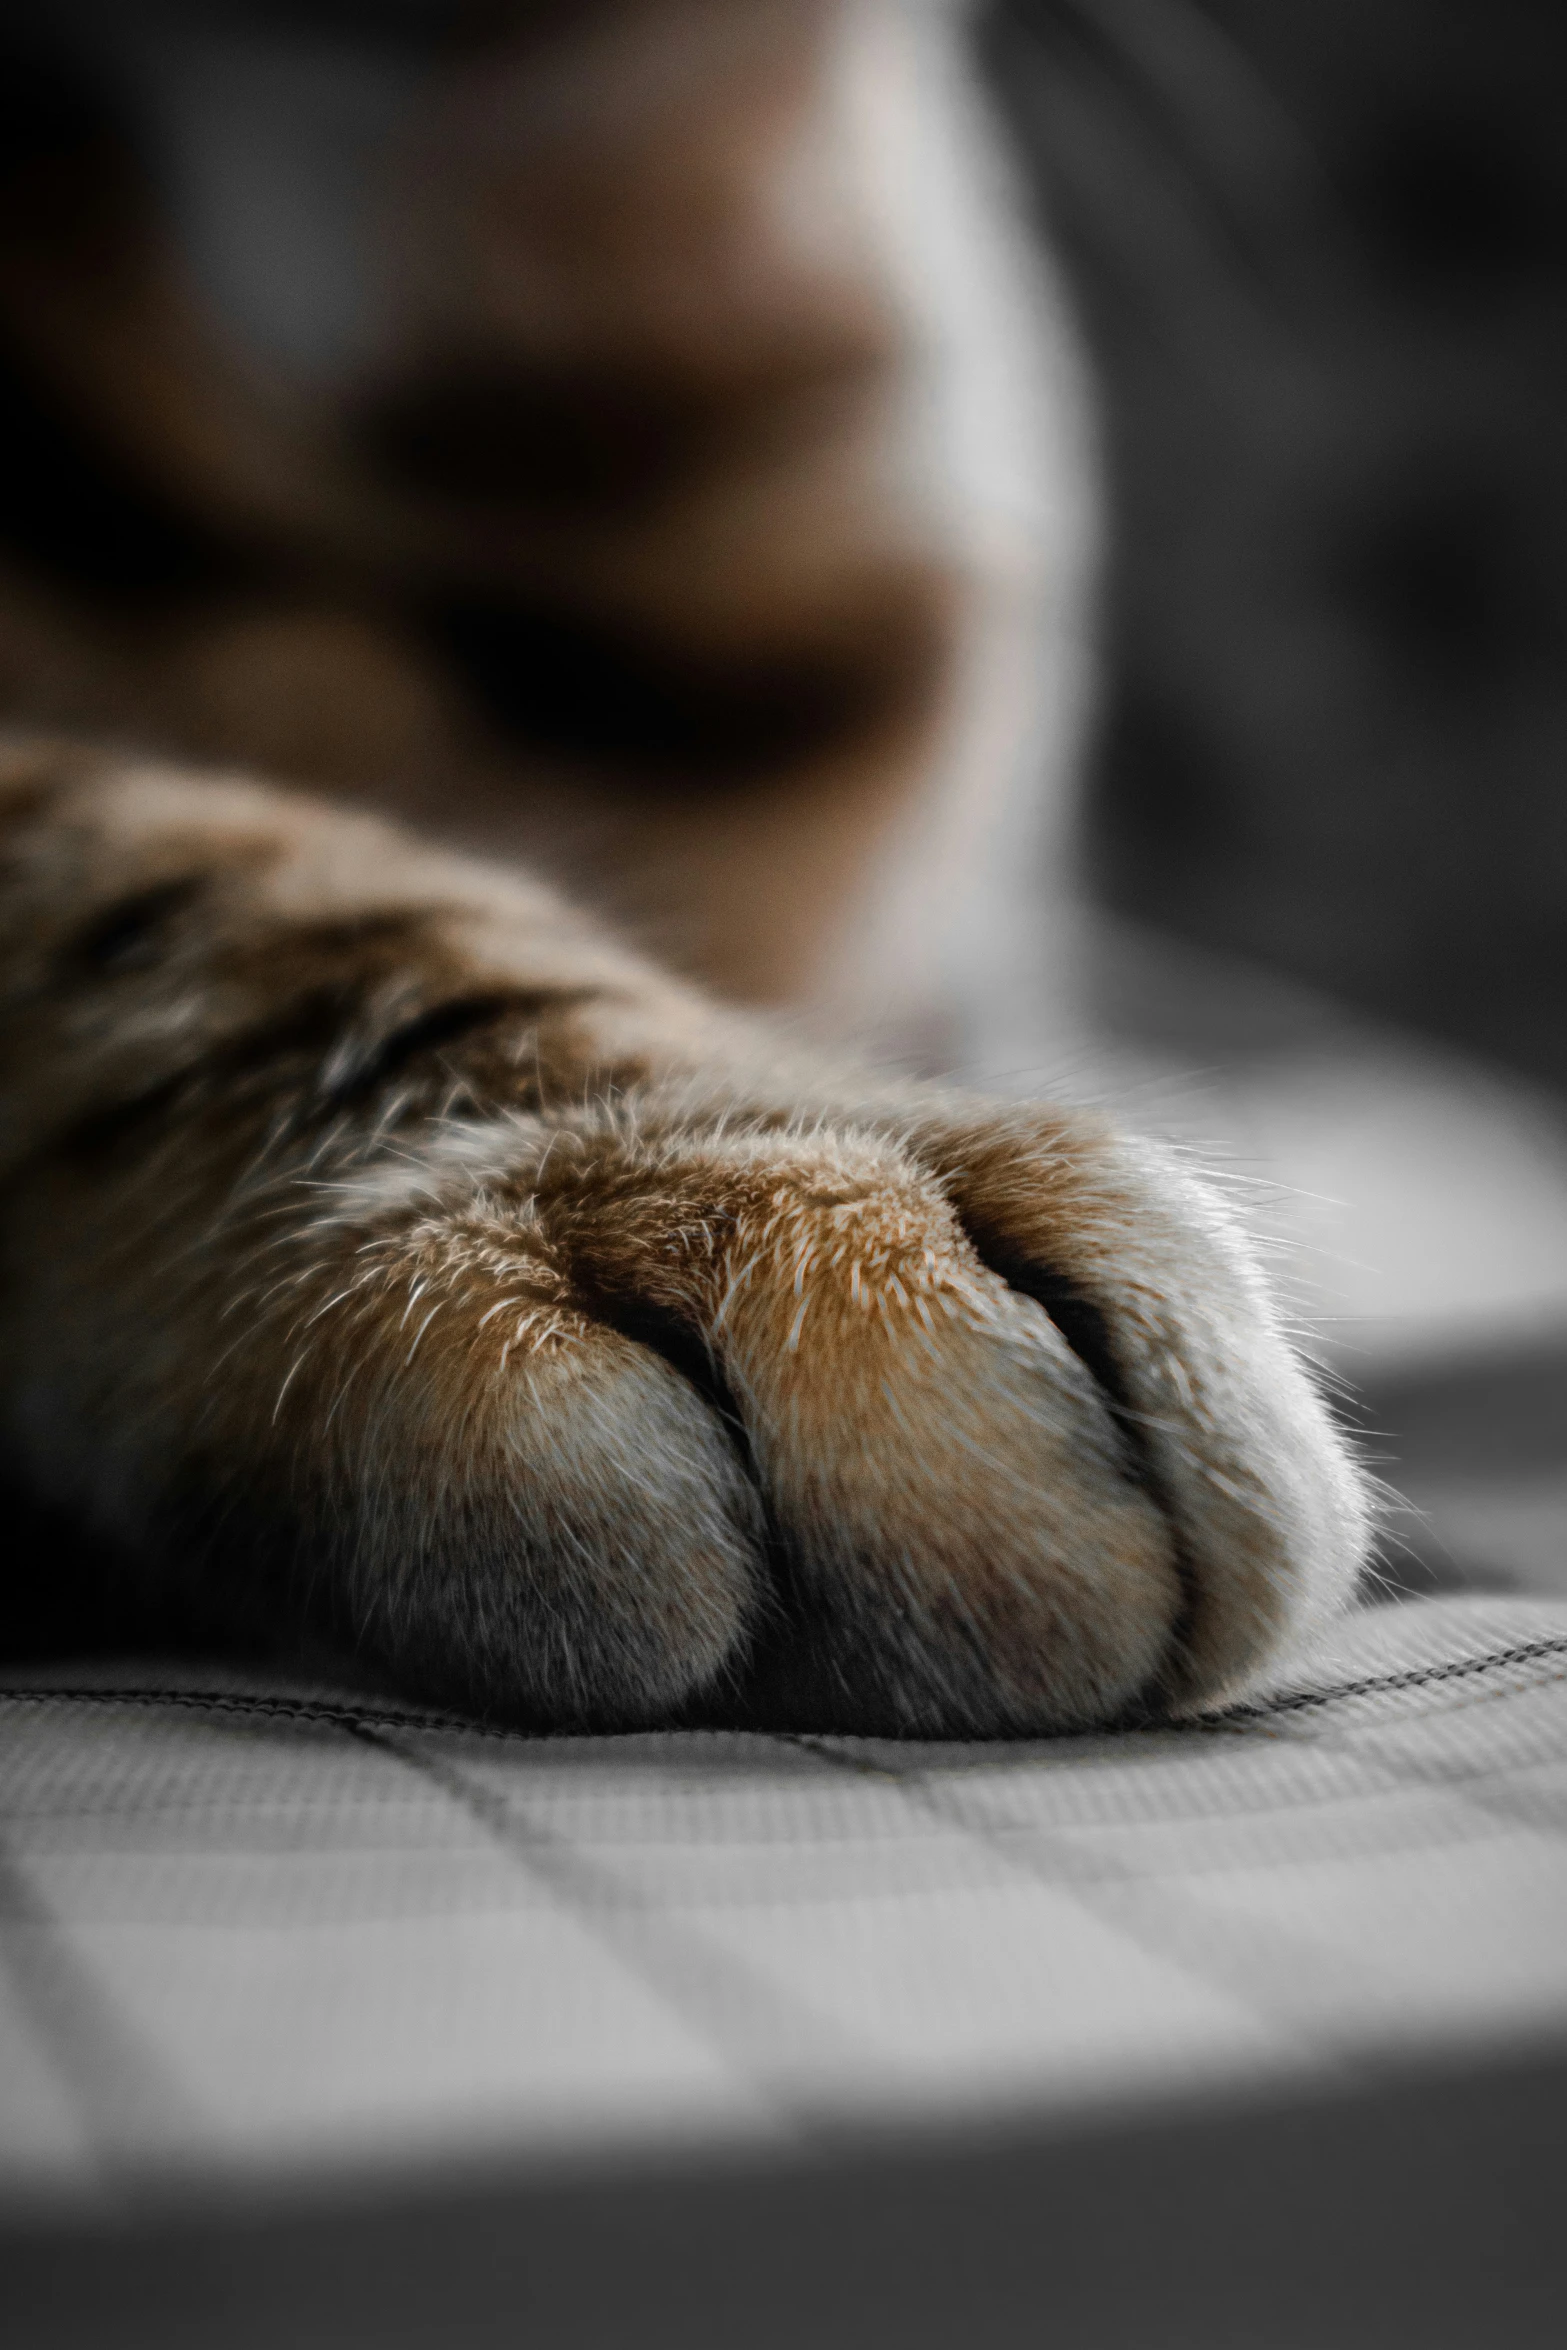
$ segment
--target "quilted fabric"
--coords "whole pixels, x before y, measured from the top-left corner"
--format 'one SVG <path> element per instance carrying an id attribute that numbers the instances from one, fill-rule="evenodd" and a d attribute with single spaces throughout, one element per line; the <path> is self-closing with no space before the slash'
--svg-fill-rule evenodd
<path id="1" fill-rule="evenodd" d="M 942 2129 L 1207 2098 L 1241 2085 L 1329 2086 L 1388 2063 L 1567 2043 L 1567 1605 L 1466 1598 L 1363 1612 L 1266 1703 L 1186 1729 L 1036 1743 L 964 1746 L 709 1734 L 529 1739 L 366 1697 L 137 1666 L 13 1677 L 0 1697 L 0 2197 L 85 2212 L 146 2181 L 364 2176 L 457 2154 L 557 2165 L 658 2147 L 810 2149 L 856 2126 Z"/>

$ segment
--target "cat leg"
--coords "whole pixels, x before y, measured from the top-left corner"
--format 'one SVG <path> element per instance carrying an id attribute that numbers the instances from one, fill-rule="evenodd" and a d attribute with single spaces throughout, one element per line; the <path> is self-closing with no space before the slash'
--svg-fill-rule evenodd
<path id="1" fill-rule="evenodd" d="M 1357 1482 L 1221 1207 L 1172 1164 L 1083 1120 L 878 1085 L 800 1058 L 616 948 L 539 887 L 433 854 L 400 833 L 284 794 L 71 755 L 18 752 L 0 808 L 5 857 L 0 1010 L 0 1451 L 41 1496 L 115 1540 L 197 1615 L 347 1636 L 412 1690 L 537 1723 L 722 1718 L 923 1734 L 1040 1732 L 1230 1696 L 1349 1590 L 1366 1535 Z"/>

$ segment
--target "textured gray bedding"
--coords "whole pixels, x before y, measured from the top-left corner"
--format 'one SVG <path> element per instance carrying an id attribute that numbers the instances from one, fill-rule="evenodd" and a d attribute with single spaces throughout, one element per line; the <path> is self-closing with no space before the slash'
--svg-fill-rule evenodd
<path id="1" fill-rule="evenodd" d="M 138 1666 L 13 1675 L 0 1703 L 5 1895 L 0 2014 L 0 2223 L 34 2341 L 207 2339 L 219 2290 L 226 2340 L 491 2339 L 527 2270 L 538 2341 L 642 2340 L 956 2340 L 938 2279 L 966 2273 L 964 2339 L 1013 2339 L 1035 2279 L 1069 2340 L 1160 2339 L 1222 2341 L 1358 2340 L 1345 2310 L 1423 2309 L 1418 2340 L 1470 2340 L 1482 2278 L 1497 2340 L 1530 2339 L 1549 2311 L 1547 2248 L 1524 2217 L 1561 2155 L 1567 1985 L 1567 1604 L 1469 1596 L 1360 1613 L 1269 1703 L 1186 1730 L 1020 1745 L 944 1746 L 706 1734 L 530 1740 L 360 1697 Z M 1245 2315 L 1271 2229 L 1270 2295 L 1301 2241 L 1296 2314 Z M 788 2282 L 741 2276 L 739 2246 L 765 2266 L 774 2213 Z M 654 2230 L 640 2285 L 614 2257 Z"/>

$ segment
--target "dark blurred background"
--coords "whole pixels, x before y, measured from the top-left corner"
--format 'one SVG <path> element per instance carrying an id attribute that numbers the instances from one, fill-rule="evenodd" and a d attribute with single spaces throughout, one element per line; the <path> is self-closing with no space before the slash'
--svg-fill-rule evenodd
<path id="1" fill-rule="evenodd" d="M 981 44 L 1070 273 L 1101 379 L 1114 546 L 1105 619 L 1106 685 L 1087 815 L 1090 873 L 1109 907 L 1213 949 L 1232 950 L 1561 1085 L 1567 1077 L 1567 17 L 1554 0 L 1008 0 L 982 17 Z"/>

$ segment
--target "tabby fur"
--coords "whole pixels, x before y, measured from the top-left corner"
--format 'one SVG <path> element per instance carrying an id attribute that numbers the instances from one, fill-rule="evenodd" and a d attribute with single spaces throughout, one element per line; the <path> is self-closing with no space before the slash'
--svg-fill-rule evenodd
<path id="1" fill-rule="evenodd" d="M 108 501 L 78 541 L 0 531 L 0 670 L 17 724 L 0 765 L 0 1461 L 40 1506 L 85 1531 L 133 1604 L 219 1633 L 346 1642 L 410 1691 L 534 1724 L 725 1720 L 898 1733 L 1022 1734 L 1209 1705 L 1239 1691 L 1352 1591 L 1367 1526 L 1360 1482 L 1227 1210 L 1167 1152 L 1090 1116 L 883 1078 L 721 999 L 792 1002 L 812 1020 L 961 1035 L 973 972 L 995 989 L 994 941 L 1023 940 L 1007 988 L 1035 973 L 1029 926 L 1004 917 L 1054 803 L 1036 780 L 1073 735 L 1087 535 L 1072 361 L 995 194 L 950 11 L 907 0 L 613 0 L 611 5 L 489 12 L 427 72 L 387 218 L 400 268 L 364 348 L 287 381 L 206 310 L 123 138 L 69 95 L 92 41 L 44 62 L 68 97 L 0 194 L 0 293 L 15 413 Z M 914 163 L 959 265 L 944 279 L 894 202 Z M 1042 459 L 1016 421 L 1025 393 L 1054 435 Z"/>

